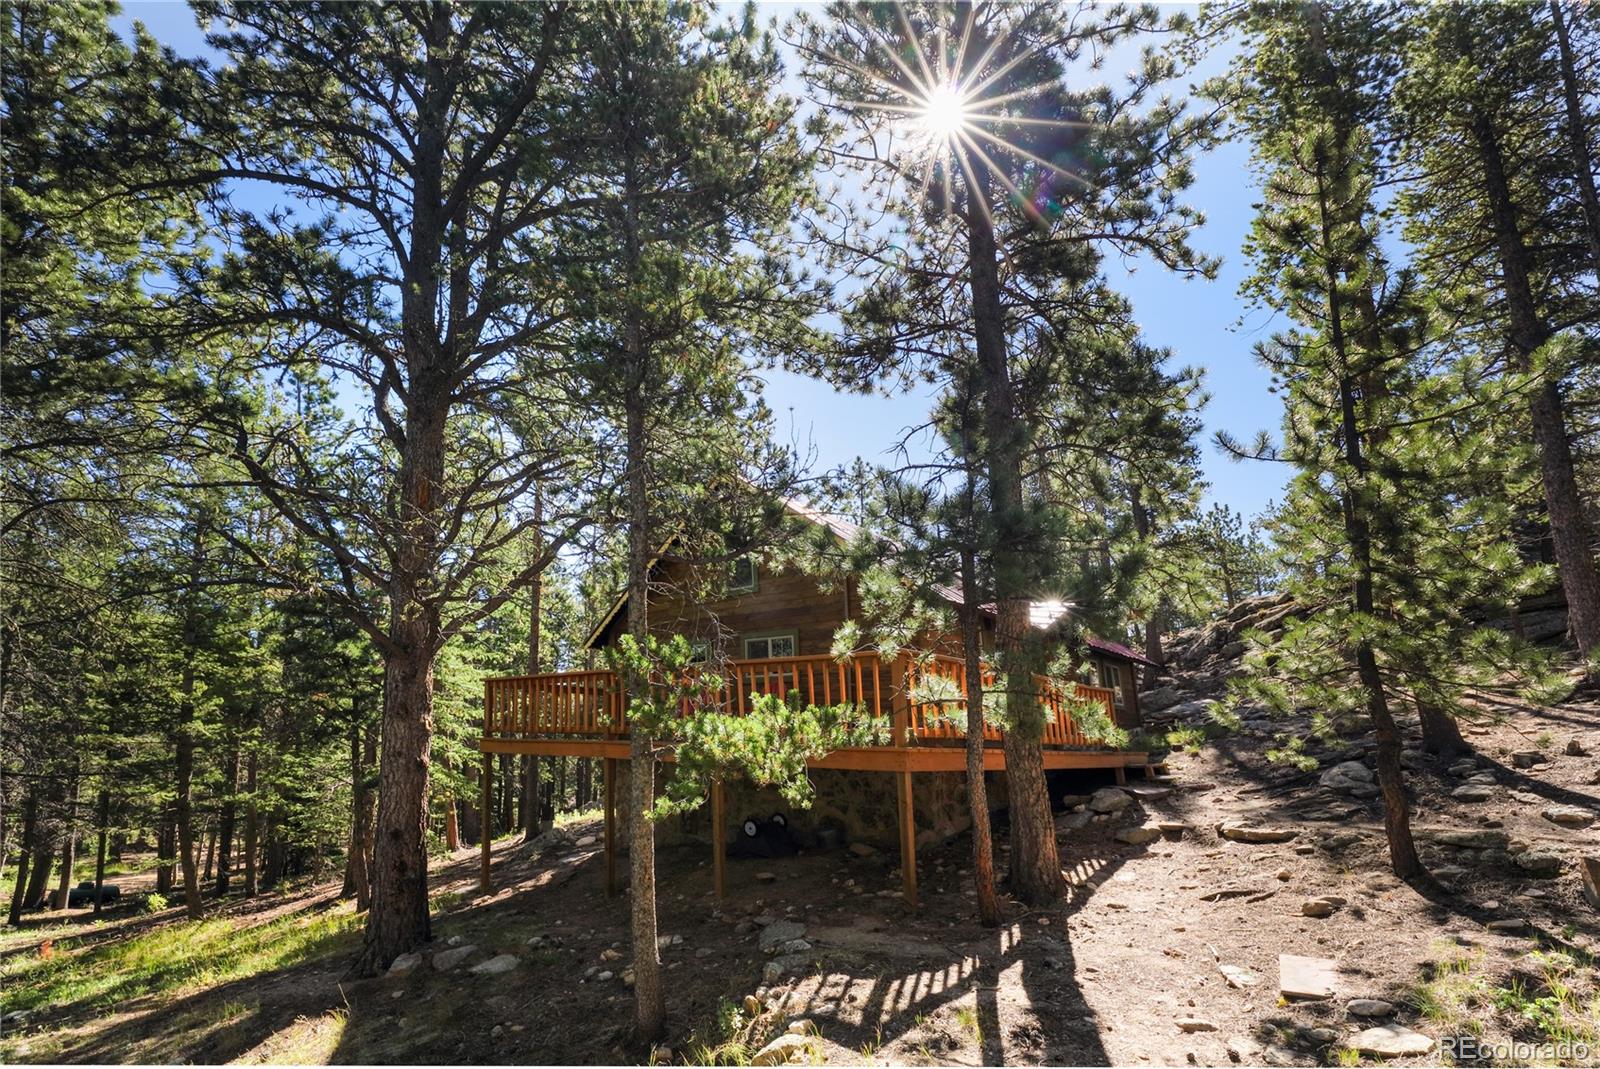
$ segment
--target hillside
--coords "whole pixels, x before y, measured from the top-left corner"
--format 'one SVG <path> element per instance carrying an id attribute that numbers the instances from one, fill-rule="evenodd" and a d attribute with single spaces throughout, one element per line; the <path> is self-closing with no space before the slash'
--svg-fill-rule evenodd
<path id="1" fill-rule="evenodd" d="M 626 898 L 606 900 L 593 816 L 523 847 L 508 839 L 496 854 L 494 895 L 474 894 L 475 855 L 463 851 L 435 872 L 436 942 L 421 958 L 376 981 L 342 981 L 357 925 L 331 884 L 222 906 L 198 926 L 167 912 L 124 915 L 97 925 L 53 917 L 4 938 L 6 1025 L 0 1052 L 8 1062 L 82 1061 L 543 1062 L 746 1061 L 783 1034 L 768 1056 L 819 1057 L 831 1064 L 1354 1064 L 1390 1050 L 1395 1063 L 1437 1063 L 1448 1037 L 1471 1032 L 1496 1043 L 1594 1042 L 1600 1019 L 1593 964 L 1600 928 L 1582 885 L 1583 858 L 1595 856 L 1600 704 L 1592 693 L 1555 708 L 1514 710 L 1504 723 L 1470 729 L 1476 756 L 1446 768 L 1424 754 L 1408 754 L 1418 828 L 1441 889 L 1423 896 L 1388 875 L 1365 737 L 1313 750 L 1321 768 L 1307 773 L 1265 758 L 1298 725 L 1248 721 L 1239 731 L 1172 754 L 1169 780 L 1120 790 L 1084 775 L 1056 819 L 1073 893 L 1058 909 L 1028 910 L 1008 901 L 1003 927 L 988 931 L 972 921 L 965 837 L 920 855 L 924 902 L 916 919 L 903 914 L 892 855 L 845 849 L 729 865 L 727 901 L 715 902 L 703 849 L 662 850 L 661 900 L 671 1015 L 669 1039 L 652 1052 L 628 1037 Z M 1281 955 L 1327 960 L 1332 995 L 1305 999 L 1280 996 Z M 1557 1064 L 1590 1064 L 1570 1051 Z"/>

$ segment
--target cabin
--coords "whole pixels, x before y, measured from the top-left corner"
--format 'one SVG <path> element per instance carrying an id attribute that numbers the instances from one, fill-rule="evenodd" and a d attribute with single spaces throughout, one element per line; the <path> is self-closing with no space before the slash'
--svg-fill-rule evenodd
<path id="1" fill-rule="evenodd" d="M 965 666 L 955 636 L 929 635 L 917 644 L 935 655 L 886 657 L 867 649 L 842 659 L 831 654 L 836 629 L 861 610 L 854 577 L 826 583 L 800 570 L 767 565 L 754 555 L 723 565 L 713 595 L 694 597 L 694 564 L 671 555 L 669 542 L 650 562 L 650 628 L 662 637 L 681 633 L 725 682 L 714 699 L 737 714 L 759 695 L 776 694 L 819 705 L 854 704 L 892 724 L 886 745 L 837 750 L 809 763 L 818 803 L 803 817 L 818 828 L 829 823 L 838 837 L 871 839 L 884 833 L 898 841 L 906 901 L 915 907 L 916 846 L 966 830 L 965 743 L 961 720 L 952 721 L 945 706 L 916 700 L 928 675 L 943 677 L 946 690 L 964 694 Z M 622 681 L 608 668 L 485 680 L 482 784 L 487 801 L 494 753 L 578 756 L 601 759 L 604 776 L 607 888 L 614 891 L 620 781 L 627 777 L 628 730 Z M 1129 767 L 1151 774 L 1147 753 L 1110 749 L 1074 724 L 1069 697 L 1101 702 L 1113 723 L 1132 732 L 1140 727 L 1135 675 L 1152 662 L 1118 642 L 1090 638 L 1083 681 L 1068 696 L 1054 679 L 1035 677 L 1048 720 L 1042 738 L 1047 776 L 1082 769 L 1109 770 L 1122 783 Z M 712 841 L 716 893 L 721 896 L 730 817 L 766 804 L 748 784 L 716 783 L 711 790 L 709 824 L 700 830 Z M 1000 730 L 985 724 L 985 766 L 992 806 L 1005 806 L 1005 758 Z M 589 635 L 584 647 L 597 653 L 616 643 L 627 626 L 624 594 Z M 786 510 L 847 544 L 859 534 L 854 524 L 789 500 Z M 1031 610 L 1035 626 L 1050 627 L 1071 607 L 1059 602 L 1042 602 Z M 489 844 L 483 844 L 483 883 L 489 884 Z M 939 595 L 959 606 L 962 593 L 947 587 Z"/>

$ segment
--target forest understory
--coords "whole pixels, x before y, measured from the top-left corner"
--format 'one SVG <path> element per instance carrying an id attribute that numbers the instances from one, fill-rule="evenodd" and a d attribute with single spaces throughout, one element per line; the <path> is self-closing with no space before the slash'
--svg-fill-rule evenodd
<path id="1" fill-rule="evenodd" d="M 514 838 L 498 843 L 492 895 L 476 893 L 477 853 L 458 851 L 432 877 L 436 939 L 409 974 L 351 983 L 344 976 L 358 943 L 358 922 L 335 882 L 209 905 L 205 921 L 184 921 L 181 909 L 141 913 L 137 893 L 99 922 L 85 910 L 39 914 L 1 943 L 7 1018 L 0 1054 L 7 1062 L 630 1063 L 677 1061 L 746 1064 L 777 1037 L 795 1034 L 826 1064 L 1372 1064 L 1346 1044 L 1375 1024 L 1412 1029 L 1434 1042 L 1471 1033 L 1487 1043 L 1595 1042 L 1600 1014 L 1593 964 L 1600 931 L 1583 893 L 1579 859 L 1595 849 L 1594 828 L 1558 825 L 1545 815 L 1557 805 L 1593 811 L 1600 802 L 1600 699 L 1591 689 L 1556 707 L 1518 709 L 1502 724 L 1468 729 L 1477 775 L 1495 782 L 1485 802 L 1453 797 L 1469 777 L 1424 754 L 1408 759 L 1419 840 L 1441 887 L 1423 895 L 1389 874 L 1379 803 L 1318 782 L 1331 769 L 1370 754 L 1365 735 L 1335 741 L 1311 774 L 1266 758 L 1297 725 L 1248 726 L 1171 755 L 1169 781 L 1133 782 L 1126 807 L 1098 815 L 1086 803 L 1111 779 L 1083 774 L 1055 818 L 1071 895 L 1057 907 L 1032 911 L 1007 898 L 999 929 L 979 926 L 971 899 L 966 836 L 920 854 L 921 911 L 905 915 L 892 854 L 846 848 L 772 860 L 730 862 L 726 901 L 716 902 L 705 848 L 660 850 L 661 954 L 674 1001 L 665 1041 L 654 1047 L 631 1040 L 626 893 L 607 899 L 597 816 L 578 816 L 531 847 Z M 1284 1000 L 1278 991 L 1280 953 L 1336 962 L 1334 996 Z M 1284 842 L 1236 842 L 1218 833 L 1225 821 L 1293 836 Z M 1529 851 L 1558 860 L 1536 874 L 1515 860 Z M 1393 1064 L 1439 1064 L 1438 1046 Z M 1513 754 L 1538 752 L 1534 768 L 1517 768 Z"/>

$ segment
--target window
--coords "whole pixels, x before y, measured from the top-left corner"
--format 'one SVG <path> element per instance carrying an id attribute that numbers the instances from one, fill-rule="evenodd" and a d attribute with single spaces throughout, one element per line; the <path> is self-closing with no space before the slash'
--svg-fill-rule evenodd
<path id="1" fill-rule="evenodd" d="M 1115 707 L 1120 708 L 1124 705 L 1124 694 L 1122 684 L 1122 674 L 1120 666 L 1102 661 L 1098 661 L 1099 685 L 1113 690 L 1113 702 Z"/>
<path id="2" fill-rule="evenodd" d="M 786 658 L 795 656 L 797 645 L 796 634 L 792 633 L 771 634 L 745 637 L 743 643 L 745 659 Z"/>
<path id="3" fill-rule="evenodd" d="M 758 584 L 756 564 L 752 557 L 744 556 L 731 561 L 726 593 L 747 593 L 756 591 Z"/>

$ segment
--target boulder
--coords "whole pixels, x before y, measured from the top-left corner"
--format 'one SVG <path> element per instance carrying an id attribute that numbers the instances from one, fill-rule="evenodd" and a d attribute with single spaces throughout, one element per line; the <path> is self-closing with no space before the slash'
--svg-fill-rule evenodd
<path id="1" fill-rule="evenodd" d="M 1139 708 L 1148 714 L 1168 709 L 1178 703 L 1181 698 L 1181 694 L 1174 686 L 1162 686 L 1139 693 Z"/>
<path id="2" fill-rule="evenodd" d="M 1342 762 L 1324 771 L 1318 780 L 1322 786 L 1341 793 L 1350 793 L 1354 788 L 1371 786 L 1374 780 L 1374 773 L 1359 761 L 1350 760 Z"/>
<path id="3" fill-rule="evenodd" d="M 1487 785 L 1475 783 L 1469 783 L 1451 790 L 1451 797 L 1456 800 L 1475 803 L 1488 801 L 1494 795 L 1494 788 Z"/>
<path id="4" fill-rule="evenodd" d="M 759 945 L 762 951 L 770 954 L 777 953 L 780 947 L 789 942 L 801 939 L 806 933 L 806 925 L 793 921 L 776 921 L 762 929 L 759 939 Z"/>
<path id="5" fill-rule="evenodd" d="M 1593 909 L 1600 911 L 1600 858 L 1591 856 L 1580 859 L 1579 866 L 1582 879 L 1582 892 L 1585 899 Z"/>
<path id="6" fill-rule="evenodd" d="M 420 953 L 414 952 L 400 955 L 394 959 L 387 971 L 386 976 L 397 979 L 406 977 L 421 965 L 423 959 Z"/>
<path id="7" fill-rule="evenodd" d="M 1352 1000 L 1346 1004 L 1346 1010 L 1350 1015 L 1358 1017 L 1386 1017 L 1392 1015 L 1395 1007 L 1390 1003 L 1382 1000 L 1361 998 Z"/>
<path id="8" fill-rule="evenodd" d="M 465 944 L 438 953 L 433 956 L 431 963 L 434 970 L 445 973 L 461 964 L 477 951 L 477 947 L 472 944 Z"/>
<path id="9" fill-rule="evenodd" d="M 1519 769 L 1529 769 L 1544 761 L 1544 756 L 1541 752 L 1534 750 L 1532 751 L 1517 751 L 1511 755 L 1514 766 Z"/>
<path id="10" fill-rule="evenodd" d="M 469 971 L 474 974 L 485 975 L 496 975 L 509 972 L 517 968 L 521 961 L 513 954 L 501 954 L 471 968 Z"/>
<path id="11" fill-rule="evenodd" d="M 1105 814 L 1119 812 L 1132 804 L 1133 798 L 1119 787 L 1105 787 L 1097 790 L 1091 795 L 1087 805 L 1093 812 Z"/>
<path id="12" fill-rule="evenodd" d="M 1474 830 L 1444 831 L 1437 834 L 1437 841 L 1444 845 L 1462 849 L 1504 849 L 1509 843 L 1509 835 L 1502 831 L 1488 829 Z"/>
<path id="13" fill-rule="evenodd" d="M 1162 831 L 1157 827 L 1147 825 L 1123 830 L 1115 836 L 1116 841 L 1129 845 L 1144 845 L 1160 837 Z"/>
<path id="14" fill-rule="evenodd" d="M 1363 1030 L 1350 1037 L 1345 1044 L 1347 1048 L 1369 1056 L 1386 1057 L 1403 1057 L 1427 1054 L 1434 1049 L 1435 1041 L 1430 1037 L 1400 1025 L 1380 1025 Z"/>
<path id="15" fill-rule="evenodd" d="M 777 956 L 768 961 L 763 968 L 763 981 L 769 984 L 776 983 L 785 977 L 807 969 L 811 963 L 811 955 L 798 953 Z"/>
<path id="16" fill-rule="evenodd" d="M 758 1051 L 751 1059 L 750 1064 L 754 1066 L 770 1066 L 787 1064 L 798 1061 L 809 1061 L 819 1044 L 815 1038 L 796 1034 L 786 1033 L 779 1036 Z"/>
<path id="17" fill-rule="evenodd" d="M 1554 805 L 1543 810 L 1541 815 L 1550 822 L 1566 827 L 1585 827 L 1595 819 L 1595 815 L 1592 811 L 1576 805 Z"/>
<path id="18" fill-rule="evenodd" d="M 1219 835 L 1232 841 L 1248 843 L 1269 843 L 1288 842 L 1297 837 L 1298 831 L 1294 829 L 1252 825 L 1237 821 L 1223 821 L 1217 828 Z"/>
<path id="19" fill-rule="evenodd" d="M 1546 878 L 1557 876 L 1563 868 L 1563 860 L 1560 855 L 1544 850 L 1535 849 L 1514 855 L 1512 859 L 1517 868 L 1532 876 Z"/>

